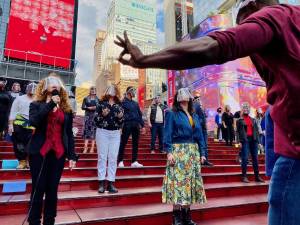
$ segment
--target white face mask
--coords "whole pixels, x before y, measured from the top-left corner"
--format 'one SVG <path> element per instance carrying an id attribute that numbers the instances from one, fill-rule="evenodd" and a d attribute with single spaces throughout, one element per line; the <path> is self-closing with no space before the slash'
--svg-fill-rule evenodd
<path id="1" fill-rule="evenodd" d="M 49 76 L 51 77 L 47 77 L 45 80 L 45 85 L 43 91 L 48 90 L 49 87 L 54 87 L 54 86 L 60 89 L 61 88 L 65 89 L 65 88 L 62 82 L 59 78 L 53 77 Z"/>
<path id="2" fill-rule="evenodd" d="M 116 91 L 115 87 L 111 85 L 111 86 L 108 87 L 105 92 L 104 95 L 108 95 L 114 97 L 116 96 Z"/>
<path id="3" fill-rule="evenodd" d="M 34 95 L 36 90 L 37 86 L 35 83 L 31 83 L 27 85 L 26 89 L 26 93 L 29 94 Z"/>
<path id="4" fill-rule="evenodd" d="M 189 100 L 194 98 L 193 97 L 189 89 L 187 88 L 182 88 L 178 90 L 177 101 L 180 102 L 187 101 L 191 101 Z"/>

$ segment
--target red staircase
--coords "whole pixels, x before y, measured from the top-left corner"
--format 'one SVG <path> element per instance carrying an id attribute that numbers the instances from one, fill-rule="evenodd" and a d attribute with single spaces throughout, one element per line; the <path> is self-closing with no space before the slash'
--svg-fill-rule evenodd
<path id="1" fill-rule="evenodd" d="M 161 188 L 166 162 L 166 154 L 150 154 L 150 135 L 144 135 L 140 141 L 139 162 L 144 164 L 144 168 L 133 168 L 127 167 L 118 169 L 116 186 L 120 189 L 118 194 L 97 194 L 98 186 L 96 164 L 97 166 L 97 154 L 81 154 L 83 147 L 83 142 L 81 138 L 76 138 L 76 151 L 80 154 L 80 159 L 75 170 L 71 171 L 66 166 L 59 189 L 59 195 L 57 224 L 75 225 L 79 224 L 98 225 L 166 225 L 171 224 L 171 215 L 172 207 L 161 204 Z M 235 160 L 239 150 L 232 147 L 227 147 L 222 143 L 215 143 L 210 139 L 209 144 L 210 161 L 216 165 L 212 168 L 204 167 L 202 169 L 205 187 L 208 200 L 207 204 L 193 207 L 193 218 L 203 225 L 250 225 L 266 225 L 267 197 L 268 183 L 261 184 L 253 182 L 254 178 L 252 168 L 249 166 L 251 184 L 240 183 L 240 167 Z M 31 187 L 30 174 L 28 170 L 8 170 L 0 169 L 0 185 L 2 190 L 3 182 L 17 180 L 26 180 L 27 184 L 26 193 L 18 194 L 0 195 L 0 217 L 1 225 L 20 225 L 27 213 Z M 5 159 L 14 159 L 12 145 L 5 142 L 0 142 L 0 163 Z M 131 140 L 126 148 L 125 165 L 129 167 L 131 156 Z M 82 132 L 82 118 L 77 118 L 74 122 L 74 126 L 79 128 L 79 137 Z M 259 155 L 260 171 L 264 171 L 264 157 Z"/>

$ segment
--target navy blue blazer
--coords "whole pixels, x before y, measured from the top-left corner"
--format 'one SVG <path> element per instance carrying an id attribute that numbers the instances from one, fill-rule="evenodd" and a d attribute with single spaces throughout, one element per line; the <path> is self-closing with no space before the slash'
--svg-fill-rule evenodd
<path id="1" fill-rule="evenodd" d="M 172 144 L 181 143 L 197 143 L 199 147 L 199 151 L 202 157 L 206 154 L 204 152 L 205 146 L 203 135 L 202 128 L 200 124 L 198 115 L 194 113 L 192 115 L 195 124 L 194 129 L 190 124 L 188 117 L 184 111 L 175 112 L 170 110 L 166 112 L 165 120 L 164 135 L 164 148 L 167 153 L 172 153 Z"/>

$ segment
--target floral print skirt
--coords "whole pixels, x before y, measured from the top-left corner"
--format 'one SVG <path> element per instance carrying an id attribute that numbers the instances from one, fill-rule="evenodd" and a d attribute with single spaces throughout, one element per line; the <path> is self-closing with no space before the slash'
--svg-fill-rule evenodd
<path id="1" fill-rule="evenodd" d="M 163 203 L 179 205 L 189 205 L 193 204 L 198 203 L 202 204 L 206 202 L 206 197 L 201 174 L 201 168 L 200 155 L 197 144 L 185 143 L 187 144 L 173 144 L 173 154 L 175 161 L 175 165 L 171 166 L 168 161 L 166 169 L 166 173 L 163 180 L 162 197 L 162 201 Z"/>

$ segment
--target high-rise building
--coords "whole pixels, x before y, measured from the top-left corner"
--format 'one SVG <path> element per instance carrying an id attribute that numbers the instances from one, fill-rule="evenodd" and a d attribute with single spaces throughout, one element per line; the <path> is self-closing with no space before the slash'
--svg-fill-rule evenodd
<path id="1" fill-rule="evenodd" d="M 122 36 L 124 31 L 126 30 L 129 37 L 132 42 L 139 47 L 144 54 L 150 54 L 158 51 L 162 48 L 157 45 L 157 37 L 156 16 L 157 12 L 155 4 L 151 4 L 147 1 L 135 0 L 113 0 L 109 9 L 107 23 L 107 34 L 102 45 L 102 62 L 100 75 L 97 79 L 97 84 L 101 85 L 99 92 L 103 92 L 109 83 L 113 83 L 118 84 L 122 93 L 125 89 L 124 84 L 134 86 L 140 86 L 142 82 L 138 82 L 140 77 L 141 71 L 124 65 L 120 65 L 117 59 L 122 49 L 113 43 L 117 35 Z M 147 69 L 145 72 L 146 77 L 145 82 L 148 81 L 153 83 L 153 85 L 157 85 L 166 79 L 165 73 L 161 70 L 153 69 Z"/>
<path id="2" fill-rule="evenodd" d="M 174 44 L 179 41 L 181 41 L 182 37 L 183 37 L 192 31 L 194 25 L 193 12 L 193 0 L 165 0 L 164 3 L 164 16 L 165 38 L 165 42 L 167 46 L 173 45 Z"/>
<path id="3" fill-rule="evenodd" d="M 2 10 L 0 29 L 0 76 L 8 79 L 31 80 L 38 81 L 47 76 L 51 72 L 55 72 L 59 74 L 64 82 L 69 85 L 73 85 L 75 80 L 75 52 L 77 28 L 78 4 L 78 0 L 59 0 L 53 1 L 47 0 L 43 1 L 39 0 L 28 0 L 24 1 L 16 0 L 0 0 L 0 6 Z"/>
<path id="4" fill-rule="evenodd" d="M 101 30 L 99 30 L 96 32 L 96 36 L 94 48 L 94 58 L 93 75 L 93 82 L 95 83 L 98 76 L 100 75 L 101 71 L 101 66 L 103 62 L 102 57 L 102 48 L 104 40 L 105 40 L 106 32 Z"/>

